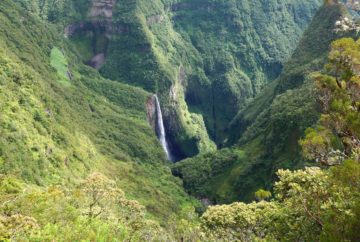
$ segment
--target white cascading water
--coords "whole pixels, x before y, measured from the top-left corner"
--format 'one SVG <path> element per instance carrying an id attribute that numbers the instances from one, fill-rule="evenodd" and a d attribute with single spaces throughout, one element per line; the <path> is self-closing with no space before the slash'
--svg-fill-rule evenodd
<path id="1" fill-rule="evenodd" d="M 166 133 L 163 120 L 162 113 L 159 100 L 158 99 L 157 95 L 154 95 L 154 99 L 156 104 L 156 117 L 157 135 L 164 150 L 166 154 L 168 160 L 172 161 L 173 159 L 168 143 L 166 139 Z"/>

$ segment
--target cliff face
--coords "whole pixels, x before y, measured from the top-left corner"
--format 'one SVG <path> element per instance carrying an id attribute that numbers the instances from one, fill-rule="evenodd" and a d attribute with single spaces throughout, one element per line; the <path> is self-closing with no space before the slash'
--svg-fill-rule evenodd
<path id="1" fill-rule="evenodd" d="M 80 39 L 78 44 L 81 45 L 88 43 L 85 47 L 86 51 L 88 52 L 84 58 L 85 63 L 94 68 L 99 70 L 105 64 L 108 48 L 109 40 L 113 34 L 121 34 L 129 31 L 127 28 L 121 24 L 115 25 L 113 21 L 113 16 L 114 8 L 116 4 L 116 0 L 91 0 L 90 7 L 87 11 L 86 18 L 79 22 L 72 23 L 66 26 L 64 32 L 65 37 L 69 38 Z M 79 46 L 79 48 L 84 49 L 84 46 Z"/>
<path id="2" fill-rule="evenodd" d="M 154 93 L 158 93 L 164 108 L 165 127 L 170 130 L 171 143 L 177 147 L 183 157 L 192 156 L 200 152 L 207 152 L 214 149 L 214 142 L 220 146 L 226 135 L 228 125 L 237 112 L 269 82 L 275 79 L 281 71 L 283 61 L 289 57 L 307 24 L 322 1 L 270 1 L 264 2 L 242 1 L 172 1 L 148 1 L 142 0 L 130 3 L 124 0 L 98 0 L 91 2 L 85 22 L 76 23 L 67 27 L 67 32 L 83 52 L 84 61 L 99 70 L 103 76 L 137 86 Z"/>
<path id="3" fill-rule="evenodd" d="M 147 118 L 148 121 L 150 125 L 155 132 L 156 128 L 156 108 L 155 97 L 152 95 L 148 97 L 146 102 Z"/>
<path id="4" fill-rule="evenodd" d="M 116 0 L 92 0 L 92 5 L 88 15 L 90 19 L 91 18 L 103 18 L 107 20 L 111 20 L 113 15 L 113 9 L 116 3 Z"/>

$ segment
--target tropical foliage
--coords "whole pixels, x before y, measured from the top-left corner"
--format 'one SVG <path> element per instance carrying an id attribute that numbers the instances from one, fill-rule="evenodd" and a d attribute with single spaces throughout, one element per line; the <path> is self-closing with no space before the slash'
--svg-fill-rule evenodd
<path id="1" fill-rule="evenodd" d="M 202 224 L 205 230 L 218 240 L 233 241 L 329 241 L 359 241 L 358 229 L 360 225 L 358 220 L 360 205 L 359 197 L 360 193 L 359 186 L 359 178 L 360 166 L 358 162 L 348 160 L 343 164 L 328 171 L 324 171 L 319 168 L 308 168 L 298 171 L 278 170 L 279 181 L 275 185 L 274 190 L 275 198 L 269 202 L 264 201 L 249 204 L 239 203 L 210 207 L 202 217 Z"/>
<path id="2" fill-rule="evenodd" d="M 315 10 L 321 1 L 249 1 L 193 0 L 116 1 L 115 12 L 109 12 L 114 1 L 60 0 L 1 0 L 0 5 L 0 241 L 359 241 L 360 191 L 360 42 L 350 38 L 336 40 L 340 34 L 333 31 L 336 21 L 347 12 L 344 6 L 329 1 L 319 10 L 288 63 L 282 68 Z M 167 161 L 155 134 L 147 121 L 146 100 L 152 95 L 149 91 L 159 94 L 169 138 L 181 157 L 202 154 L 172 165 Z M 99 71 L 82 64 L 101 50 L 107 60 Z M 81 31 L 63 36 L 63 28 L 80 28 Z M 215 152 L 216 144 L 227 147 Z M 304 156 L 300 157 L 300 145 Z"/>
<path id="3" fill-rule="evenodd" d="M 269 202 L 264 201 L 249 204 L 239 203 L 210 207 L 202 217 L 203 226 L 211 235 L 220 240 L 258 241 L 356 241 L 360 239 L 358 231 L 360 227 L 359 219 L 360 203 L 360 185 L 359 135 L 360 129 L 359 123 L 360 119 L 359 100 L 360 89 L 359 80 L 360 75 L 357 71 L 360 49 L 359 41 L 348 38 L 343 38 L 332 43 L 325 74 L 313 74 L 318 93 L 318 99 L 322 106 L 323 113 L 317 126 L 307 131 L 305 139 L 300 141 L 303 148 L 305 156 L 327 165 L 339 165 L 326 170 L 316 167 L 309 167 L 298 171 L 280 170 L 277 173 L 279 180 L 274 187 L 274 198 Z M 257 197 L 263 197 L 264 191 L 257 191 Z"/>
<path id="4" fill-rule="evenodd" d="M 27 185 L 10 176 L 2 176 L 0 180 L 1 201 L 0 234 L 0 239 L 14 241 L 26 239 L 32 241 L 78 241 L 82 240 L 103 241 L 165 241 L 169 239 L 180 240 L 180 231 L 183 238 L 191 238 L 192 228 L 189 223 L 186 228 L 178 219 L 171 229 L 179 229 L 172 234 L 167 232 L 156 221 L 146 218 L 146 209 L 136 201 L 127 199 L 123 191 L 117 187 L 115 182 L 100 173 L 93 173 L 77 185 L 71 188 L 62 186 L 39 187 Z"/>
<path id="5" fill-rule="evenodd" d="M 301 154 L 301 148 L 298 141 L 302 138 L 307 128 L 313 126 L 319 118 L 319 105 L 316 100 L 315 84 L 312 73 L 321 71 L 325 65 L 332 41 L 342 37 L 332 30 L 340 16 L 346 16 L 347 10 L 344 6 L 337 4 L 325 4 L 317 12 L 292 55 L 285 64 L 281 74 L 247 105 L 241 109 L 237 116 L 233 119 L 229 127 L 229 136 L 225 144 L 228 148 L 209 154 L 200 155 L 193 158 L 182 161 L 175 165 L 174 173 L 183 177 L 184 184 L 190 193 L 202 198 L 206 197 L 216 202 L 227 203 L 240 200 L 249 202 L 255 199 L 254 193 L 260 189 L 270 190 L 276 179 L 275 173 L 279 169 L 301 169 L 309 162 Z M 219 164 L 229 164 L 223 171 L 216 172 L 206 172 L 207 181 L 202 183 L 202 174 L 194 172 L 191 168 L 198 167 L 215 167 Z M 236 155 L 242 153 L 241 159 Z M 349 36 L 356 33 L 348 32 Z"/>
<path id="6" fill-rule="evenodd" d="M 319 93 L 319 101 L 322 107 L 323 113 L 321 116 L 319 125 L 313 129 L 308 129 L 306 139 L 301 141 L 306 156 L 311 159 L 315 159 L 319 162 L 329 165 L 339 164 L 346 159 L 351 159 L 360 161 L 360 79 L 359 75 L 360 57 L 360 42 L 350 38 L 346 38 L 334 42 L 331 47 L 331 51 L 329 55 L 329 62 L 326 74 L 315 74 L 316 85 Z"/>

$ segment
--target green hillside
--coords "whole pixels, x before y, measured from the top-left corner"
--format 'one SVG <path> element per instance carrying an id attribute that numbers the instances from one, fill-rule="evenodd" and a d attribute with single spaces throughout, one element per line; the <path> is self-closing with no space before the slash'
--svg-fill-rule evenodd
<path id="1" fill-rule="evenodd" d="M 185 207 L 190 206 L 195 202 L 183 192 L 179 179 L 173 177 L 167 166 L 165 156 L 157 139 L 146 118 L 145 101 L 150 94 L 140 89 L 102 78 L 97 72 L 82 64 L 78 56 L 74 55 L 74 47 L 60 36 L 53 27 L 44 23 L 30 15 L 26 14 L 11 1 L 1 1 L 0 6 L 1 29 L 0 34 L 1 86 L 0 147 L 1 173 L 11 175 L 28 183 L 41 186 L 54 185 L 72 186 L 91 173 L 97 171 L 105 174 L 116 181 L 129 197 L 137 199 L 147 207 L 149 213 L 161 221 Z"/>
<path id="2" fill-rule="evenodd" d="M 345 13 L 345 9 L 338 5 L 322 6 L 315 16 L 289 61 L 285 65 L 283 71 L 278 78 L 269 85 L 256 98 L 240 111 L 231 123 L 227 144 L 231 147 L 226 149 L 182 161 L 174 165 L 173 173 L 183 178 L 185 187 L 191 194 L 200 197 L 206 197 L 216 202 L 227 203 L 239 200 L 250 201 L 254 199 L 254 192 L 261 188 L 271 189 L 275 177 L 274 173 L 281 168 L 288 168 L 293 169 L 303 167 L 305 161 L 301 156 L 298 141 L 304 134 L 305 129 L 316 122 L 319 116 L 315 101 L 313 82 L 309 75 L 313 71 L 321 70 L 326 60 L 327 53 L 331 42 L 339 37 L 331 30 L 341 15 Z M 321 36 L 314 39 L 313 36 Z"/>
<path id="3" fill-rule="evenodd" d="M 239 0 L 1 0 L 0 5 L 0 241 L 210 241 L 359 241 L 360 191 L 360 44 L 360 5 L 356 1 L 316 0 L 275 0 L 261 1 Z"/>

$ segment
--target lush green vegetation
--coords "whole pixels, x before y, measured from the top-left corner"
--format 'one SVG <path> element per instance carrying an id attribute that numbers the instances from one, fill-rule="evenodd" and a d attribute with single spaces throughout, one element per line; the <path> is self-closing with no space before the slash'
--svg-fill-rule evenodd
<path id="1" fill-rule="evenodd" d="M 65 85 L 70 85 L 70 81 L 69 83 L 70 77 L 70 73 L 68 69 L 68 64 L 66 59 L 63 53 L 56 47 L 54 47 L 51 51 L 50 57 L 51 61 L 50 65 L 56 69 L 58 74 L 60 77 L 60 82 L 64 84 Z"/>
<path id="2" fill-rule="evenodd" d="M 16 0 L 27 12 L 36 16 L 44 20 L 55 23 L 56 22 L 68 23 L 69 21 L 78 20 L 84 19 L 90 6 L 91 2 L 87 0 L 79 0 L 75 1 L 69 0 Z"/>
<path id="3" fill-rule="evenodd" d="M 2 240 L 22 240 L 26 238 L 32 240 L 51 241 L 55 239 L 58 241 L 74 241 L 86 239 L 100 241 L 131 240 L 141 240 L 149 236 L 152 238 L 160 235 L 161 228 L 156 222 L 145 219 L 145 208 L 135 201 L 126 199 L 123 191 L 116 187 L 116 183 L 100 173 L 95 173 L 90 175 L 77 186 L 71 189 L 59 186 L 53 186 L 45 188 L 26 185 L 11 177 L 1 177 L 1 201 L 3 204 L 0 211 L 6 216 L 1 216 L 1 220 L 0 235 Z"/>
<path id="4" fill-rule="evenodd" d="M 279 181 L 275 185 L 274 199 L 269 202 L 265 201 L 247 204 L 241 203 L 234 203 L 230 205 L 214 206 L 208 209 L 202 218 L 203 225 L 206 231 L 218 240 L 263 241 L 293 241 L 297 240 L 312 241 L 359 241 L 358 231 L 359 227 L 359 175 L 360 167 L 358 161 L 349 161 L 326 172 L 318 168 L 309 168 L 292 172 L 288 170 L 278 170 Z"/>
<path id="5" fill-rule="evenodd" d="M 210 155 L 201 155 L 175 165 L 175 172 L 183 177 L 185 186 L 193 194 L 200 197 L 205 196 L 215 201 L 222 202 L 230 202 L 240 200 L 250 201 L 254 199 L 254 192 L 262 188 L 271 189 L 273 182 L 276 178 L 275 173 L 278 169 L 294 169 L 303 167 L 306 162 L 300 154 L 301 149 L 297 142 L 304 134 L 306 128 L 314 124 L 319 117 L 311 73 L 322 69 L 331 43 L 334 39 L 341 37 L 332 31 L 335 23 L 341 15 L 346 13 L 345 9 L 339 5 L 324 5 L 317 13 L 305 33 L 294 53 L 285 65 L 282 74 L 251 102 L 239 112 L 232 122 L 229 128 L 229 137 L 226 144 L 230 147 L 225 157 L 218 151 Z M 215 167 L 219 163 L 235 164 L 230 168 L 226 169 L 222 172 L 210 172 L 209 180 L 205 183 L 196 181 L 201 181 L 202 174 L 192 172 L 187 175 L 185 174 L 190 167 Z M 208 190 L 207 194 L 194 192 L 190 187 L 201 187 L 203 192 Z M 245 156 L 240 163 L 236 155 L 239 151 L 243 151 Z M 213 164 L 207 165 L 211 156 L 216 157 Z"/>
<path id="6" fill-rule="evenodd" d="M 234 1 L 162 0 L 117 1 L 110 18 L 104 12 L 111 8 L 95 9 L 103 3 L 84 0 L 2 0 L 0 4 L 0 240 L 9 241 L 280 241 L 358 241 L 360 206 L 360 96 L 360 42 L 351 38 L 335 39 L 353 34 L 338 34 L 332 31 L 336 20 L 347 12 L 344 8 L 330 0 L 319 10 L 289 61 L 282 68 L 320 1 Z M 169 136 L 180 157 L 201 154 L 170 165 L 147 119 L 146 103 L 151 93 L 157 93 L 160 98 Z M 106 61 L 100 72 L 82 64 L 100 51 L 105 53 Z M 70 24 L 80 24 L 87 28 L 64 38 L 63 29 Z M 191 196 L 199 198 L 205 204 L 236 203 L 206 207 Z M 215 152 L 216 144 L 229 146 Z"/>
<path id="7" fill-rule="evenodd" d="M 147 217 L 145 207 L 138 202 L 127 198 L 117 182 L 98 172 L 94 172 L 72 184 L 59 184 L 48 186 L 38 186 L 24 183 L 13 175 L 1 175 L 0 180 L 0 236 L 2 240 L 39 240 L 43 241 L 94 240 L 116 241 L 120 240 L 149 241 L 237 241 L 292 241 L 296 240 L 313 241 L 359 241 L 360 191 L 360 132 L 359 117 L 360 101 L 358 96 L 360 89 L 360 78 L 357 72 L 357 64 L 360 51 L 360 42 L 347 38 L 333 42 L 326 71 L 313 75 L 316 85 L 317 95 L 322 105 L 322 116 L 316 128 L 308 131 L 306 136 L 301 142 L 306 156 L 312 159 L 319 157 L 325 159 L 316 159 L 326 165 L 339 164 L 328 169 L 322 169 L 318 167 L 310 167 L 296 171 L 284 170 L 276 171 L 279 178 L 275 185 L 272 199 L 270 191 L 258 190 L 255 195 L 259 201 L 247 204 L 239 202 L 228 205 L 210 206 L 199 220 L 191 207 L 183 208 L 183 220 L 178 215 L 170 218 L 164 227 Z M 203 174 L 220 171 L 233 164 L 224 164 L 222 160 L 216 160 L 216 167 L 195 167 Z M 240 151 L 235 159 L 244 159 L 244 153 Z M 228 150 L 221 150 L 225 157 L 229 156 Z M 342 146 L 335 142 L 327 142 L 338 139 Z M 333 150 L 340 150 L 335 157 Z M 209 180 L 206 176 L 203 183 Z"/>
<path id="8" fill-rule="evenodd" d="M 117 183 L 129 198 L 137 200 L 146 207 L 147 215 L 163 223 L 173 214 L 198 204 L 183 191 L 180 180 L 173 177 L 166 164 L 165 157 L 154 132 L 149 125 L 146 118 L 145 101 L 150 94 L 140 89 L 102 78 L 96 71 L 83 65 L 75 54 L 75 49 L 64 40 L 52 26 L 25 12 L 12 1 L 7 0 L 0 3 L 0 20 L 1 24 L 0 37 L 0 108 L 1 112 L 0 123 L 0 172 L 14 177 L 29 184 L 41 186 L 59 185 L 68 188 L 92 172 L 101 172 Z M 71 85 L 63 85 L 61 74 L 67 69 L 71 75 Z"/>
<path id="9" fill-rule="evenodd" d="M 300 143 L 302 146 L 306 157 L 328 165 L 335 165 L 347 159 L 359 160 L 360 140 L 360 97 L 359 99 L 360 81 L 358 68 L 360 53 L 360 41 L 355 41 L 351 38 L 343 38 L 332 43 L 331 50 L 329 57 L 329 62 L 326 67 L 327 72 L 314 74 L 315 83 L 319 94 L 318 98 L 322 108 L 323 113 L 318 124 L 315 128 L 309 128 L 306 132 L 306 137 Z"/>
<path id="10" fill-rule="evenodd" d="M 200 111 L 204 116 L 210 136 L 220 145 L 226 136 L 228 124 L 234 117 L 237 112 L 266 85 L 280 74 L 284 61 L 288 58 L 295 47 L 302 33 L 321 2 L 319 1 L 268 1 L 264 2 L 248 1 L 185 1 L 174 13 L 175 26 L 186 39 L 190 39 L 192 43 L 201 56 L 206 80 L 201 77 L 190 78 L 187 90 L 187 100 L 191 108 Z M 289 18 L 291 11 L 295 12 L 295 18 Z M 286 7 L 291 4 L 292 10 Z"/>
<path id="11" fill-rule="evenodd" d="M 322 170 L 318 167 L 309 167 L 298 171 L 278 170 L 279 181 L 275 183 L 274 192 L 274 198 L 269 202 L 264 201 L 249 204 L 239 203 L 228 205 L 210 207 L 202 217 L 203 224 L 209 233 L 221 240 L 229 240 L 252 241 L 256 240 L 275 241 L 292 241 L 296 240 L 311 241 L 356 241 L 360 239 L 358 231 L 360 227 L 359 219 L 360 203 L 359 197 L 360 193 L 360 127 L 359 123 L 360 119 L 360 82 L 358 68 L 360 49 L 360 41 L 355 41 L 350 38 L 343 38 L 332 43 L 326 70 L 321 73 L 314 74 L 318 100 L 322 108 L 322 115 L 315 129 L 309 129 L 306 133 L 306 137 L 300 141 L 304 151 L 305 156 L 322 164 L 334 167 Z M 264 194 L 264 191 L 258 191 L 255 195 Z"/>
<path id="12" fill-rule="evenodd" d="M 281 71 L 283 62 L 290 56 L 306 26 L 321 3 L 321 0 L 300 2 L 291 0 L 285 2 L 271 1 L 264 2 L 240 1 L 225 2 L 221 1 L 156 0 L 151 2 L 143 0 L 130 3 L 126 1 L 117 1 L 112 9 L 99 8 L 103 3 L 96 4 L 96 1 L 50 0 L 18 0 L 29 12 L 55 24 L 59 31 L 68 26 L 86 26 L 84 30 L 75 31 L 71 39 L 84 62 L 88 61 L 96 54 L 105 53 L 106 61 L 100 71 L 103 76 L 143 88 L 148 91 L 158 93 L 163 107 L 166 127 L 169 131 L 169 138 L 179 157 L 191 157 L 199 153 L 207 153 L 216 149 L 215 144 L 221 145 L 226 136 L 228 125 L 238 111 L 268 83 L 276 78 Z M 112 18 L 105 17 L 104 11 L 112 11 Z M 267 26 L 271 22 L 271 29 Z"/>
<path id="13" fill-rule="evenodd" d="M 105 24 L 101 21 L 93 26 L 93 30 L 82 32 L 73 36 L 72 40 L 79 48 L 84 60 L 88 60 L 92 53 L 106 52 L 107 60 L 99 72 L 106 77 L 141 87 L 148 91 L 158 93 L 163 105 L 166 126 L 169 131 L 169 137 L 181 157 L 187 157 L 215 150 L 214 142 L 219 146 L 225 137 L 227 126 L 241 107 L 245 105 L 267 83 L 277 77 L 281 70 L 283 62 L 288 58 L 321 1 L 307 1 L 300 3 L 290 0 L 283 2 L 273 1 L 255 3 L 251 1 L 186 1 L 164 0 L 148 1 L 142 0 L 131 3 L 127 1 L 116 1 L 111 21 Z M 94 22 L 93 16 L 81 20 Z M 108 43 L 103 41 L 105 31 L 108 37 Z M 103 29 L 112 27 L 116 29 L 112 32 Z M 266 27 L 268 22 L 273 23 L 270 28 Z M 74 18 L 73 23 L 79 20 Z"/>
<path id="14" fill-rule="evenodd" d="M 243 151 L 234 152 L 228 149 L 224 149 L 214 154 L 210 153 L 202 156 L 201 160 L 198 158 L 192 158 L 176 163 L 173 167 L 173 174 L 182 178 L 184 182 L 184 186 L 190 194 L 195 195 L 200 198 L 208 198 L 219 203 L 226 201 L 229 201 L 234 194 L 230 194 L 226 191 L 230 190 L 225 186 L 232 186 L 232 182 L 235 182 L 231 178 L 231 173 L 237 176 L 236 171 L 232 169 L 235 165 L 241 169 L 246 165 L 245 155 Z M 223 183 L 217 185 L 216 181 Z M 225 180 L 229 180 L 230 181 L 226 184 Z"/>

